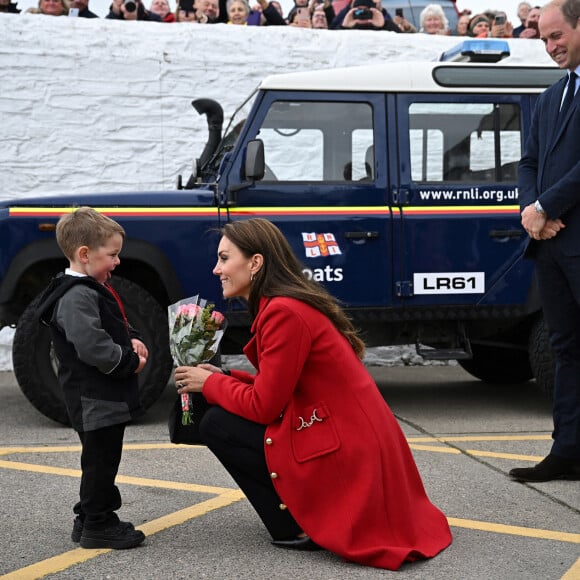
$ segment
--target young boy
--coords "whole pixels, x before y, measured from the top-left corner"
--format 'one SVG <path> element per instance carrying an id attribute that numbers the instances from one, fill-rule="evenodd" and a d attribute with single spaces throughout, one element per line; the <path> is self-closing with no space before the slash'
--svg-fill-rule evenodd
<path id="1" fill-rule="evenodd" d="M 57 242 L 70 263 L 64 274 L 55 277 L 41 297 L 38 309 L 39 320 L 50 327 L 54 348 L 59 361 L 59 381 L 62 385 L 66 407 L 73 427 L 78 433 L 82 444 L 80 500 L 74 507 L 75 518 L 71 538 L 85 548 L 103 548 L 124 549 L 136 547 L 145 539 L 144 534 L 128 522 L 121 522 L 115 512 L 121 507 L 121 497 L 115 481 L 121 458 L 124 430 L 128 421 L 144 413 L 139 398 L 137 376 L 147 362 L 148 351 L 128 322 L 120 298 L 108 283 L 112 272 L 118 264 L 125 233 L 119 224 L 91 208 L 82 207 L 60 219 L 56 227 Z"/>

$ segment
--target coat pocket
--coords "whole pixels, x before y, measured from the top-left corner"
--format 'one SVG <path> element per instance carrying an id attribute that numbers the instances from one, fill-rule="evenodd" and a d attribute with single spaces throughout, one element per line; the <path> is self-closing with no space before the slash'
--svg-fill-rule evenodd
<path id="1" fill-rule="evenodd" d="M 340 441 L 331 415 L 325 404 L 321 402 L 316 404 L 305 407 L 300 411 L 295 411 L 292 420 L 292 429 L 291 433 L 292 451 L 297 462 L 304 462 L 334 452 L 340 448 Z"/>

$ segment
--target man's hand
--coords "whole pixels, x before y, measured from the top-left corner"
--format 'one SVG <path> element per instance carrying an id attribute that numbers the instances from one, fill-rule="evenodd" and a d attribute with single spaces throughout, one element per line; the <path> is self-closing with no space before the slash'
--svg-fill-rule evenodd
<path id="1" fill-rule="evenodd" d="M 531 238 L 539 240 L 540 239 L 540 234 L 548 221 L 545 212 L 537 212 L 533 204 L 530 204 L 522 210 L 521 219 L 522 226 Z"/>
<path id="2" fill-rule="evenodd" d="M 545 240 L 550 239 L 556 236 L 559 231 L 566 227 L 560 219 L 552 220 L 548 219 L 544 227 L 541 231 L 539 235 L 541 240 Z"/>
<path id="3" fill-rule="evenodd" d="M 533 28 L 525 28 L 524 30 L 520 32 L 519 37 L 519 38 L 530 39 L 537 38 L 537 32 L 538 31 Z"/>

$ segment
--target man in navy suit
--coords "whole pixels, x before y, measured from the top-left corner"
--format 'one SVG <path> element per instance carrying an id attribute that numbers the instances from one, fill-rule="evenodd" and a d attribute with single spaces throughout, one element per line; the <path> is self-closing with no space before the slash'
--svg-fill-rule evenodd
<path id="1" fill-rule="evenodd" d="M 568 74 L 541 95 L 534 111 L 525 152 L 519 164 L 519 192 L 522 224 L 531 239 L 525 254 L 534 258 L 545 320 L 556 359 L 553 411 L 554 428 L 552 449 L 549 455 L 534 467 L 511 469 L 510 476 L 519 481 L 539 482 L 557 479 L 580 480 L 580 95 L 576 94 L 580 69 L 580 0 L 553 0 L 543 7 L 539 22 L 540 36 L 545 44 L 547 52 L 560 68 L 568 70 Z"/>

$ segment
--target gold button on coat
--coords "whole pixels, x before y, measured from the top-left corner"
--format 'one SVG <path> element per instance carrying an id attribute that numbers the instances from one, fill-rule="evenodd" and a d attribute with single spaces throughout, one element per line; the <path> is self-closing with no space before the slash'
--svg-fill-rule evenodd
<path id="1" fill-rule="evenodd" d="M 270 475 L 271 479 L 274 479 L 278 478 L 278 474 L 276 472 L 272 472 Z"/>
<path id="2" fill-rule="evenodd" d="M 279 509 L 282 510 L 286 510 L 287 508 L 287 507 L 284 503 L 280 503 L 282 504 L 279 504 Z"/>
<path id="3" fill-rule="evenodd" d="M 268 437 L 265 442 L 268 445 L 272 445 L 273 442 L 271 438 Z"/>

